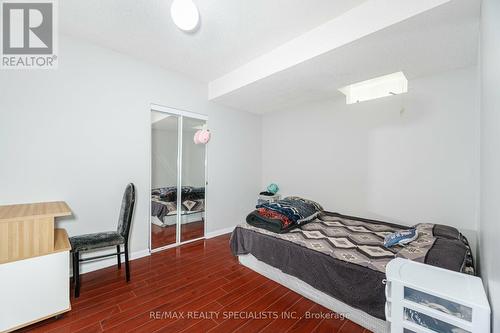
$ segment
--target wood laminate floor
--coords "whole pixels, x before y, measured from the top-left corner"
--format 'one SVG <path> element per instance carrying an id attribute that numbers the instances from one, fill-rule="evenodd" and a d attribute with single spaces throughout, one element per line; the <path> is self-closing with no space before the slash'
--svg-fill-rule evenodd
<path id="1" fill-rule="evenodd" d="M 154 224 L 151 224 L 152 228 L 152 235 L 151 240 L 153 249 L 158 248 L 175 243 L 176 237 L 176 226 L 174 225 L 163 227 L 158 226 Z M 203 237 L 204 233 L 204 221 L 197 221 L 195 222 L 181 224 L 181 241 L 185 241 L 198 238 Z"/>
<path id="2" fill-rule="evenodd" d="M 239 264 L 229 250 L 229 234 L 204 241 L 199 241 L 151 255 L 131 262 L 132 281 L 125 283 L 123 264 L 121 270 L 111 267 L 82 275 L 81 296 L 77 299 L 71 298 L 72 310 L 59 319 L 49 319 L 26 328 L 20 332 L 49 332 L 54 333 L 77 332 L 87 333 L 100 332 L 211 332 L 298 332 L 369 333 L 365 329 L 346 319 L 321 319 L 327 316 L 336 317 L 332 312 Z M 319 318 L 306 318 L 307 313 Z"/>

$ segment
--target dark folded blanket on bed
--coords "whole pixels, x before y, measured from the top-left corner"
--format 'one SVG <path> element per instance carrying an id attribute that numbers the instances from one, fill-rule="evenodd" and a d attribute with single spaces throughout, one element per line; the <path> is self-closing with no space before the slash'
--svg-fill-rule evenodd
<path id="1" fill-rule="evenodd" d="M 283 219 L 269 218 L 262 215 L 257 209 L 248 215 L 246 219 L 247 223 L 255 227 L 261 228 L 277 233 L 281 233 L 288 232 L 298 225 L 291 223 L 288 224 L 283 221 Z"/>
<path id="2" fill-rule="evenodd" d="M 314 221 L 294 229 L 287 233 L 269 232 L 269 226 L 265 229 L 246 224 L 238 226 L 232 233 L 230 245 L 234 255 L 252 254 L 259 260 L 272 266 L 307 283 L 317 289 L 353 307 L 362 310 L 375 317 L 385 320 L 385 266 L 391 260 L 397 257 L 409 259 L 460 272 L 474 273 L 471 251 L 466 239 L 453 227 L 431 224 L 420 224 L 416 226 L 419 231 L 419 238 L 405 247 L 397 246 L 388 250 L 382 245 L 385 234 L 400 230 L 405 230 L 410 227 L 378 221 L 342 215 L 337 213 L 323 212 Z M 258 219 L 262 223 L 272 224 L 275 222 Z"/>
<path id="3" fill-rule="evenodd" d="M 315 218 L 318 213 L 324 209 L 317 203 L 313 201 L 306 199 L 294 196 L 290 196 L 278 201 L 270 203 L 265 203 L 257 205 L 256 208 L 263 208 L 275 211 L 286 216 L 288 219 L 294 223 L 300 224 L 311 220 Z"/>
<path id="4" fill-rule="evenodd" d="M 247 223 L 253 226 L 278 233 L 282 233 L 287 232 L 314 219 L 323 209 L 319 204 L 313 201 L 294 196 L 290 196 L 276 202 L 259 204 L 255 207 L 258 209 L 248 215 L 246 219 Z"/>

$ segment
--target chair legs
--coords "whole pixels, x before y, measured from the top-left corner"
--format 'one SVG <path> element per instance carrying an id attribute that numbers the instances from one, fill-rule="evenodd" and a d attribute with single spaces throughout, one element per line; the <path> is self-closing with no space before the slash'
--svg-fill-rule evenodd
<path id="1" fill-rule="evenodd" d="M 75 284 L 74 295 L 75 298 L 78 298 L 80 294 L 80 272 L 79 268 L 80 264 L 80 261 L 85 261 L 91 259 L 99 258 L 100 257 L 89 258 L 81 260 L 79 252 L 73 252 L 73 276 L 72 280 Z M 126 274 L 126 281 L 129 282 L 130 280 L 129 257 L 128 248 L 128 241 L 124 245 L 125 264 Z M 121 262 L 120 245 L 116 245 L 117 253 L 117 265 L 120 270 L 121 267 Z M 105 257 L 109 257 L 111 255 L 105 255 Z M 112 257 L 115 254 L 111 254 Z"/>
<path id="2" fill-rule="evenodd" d="M 128 246 L 128 242 L 125 242 L 124 246 L 125 258 L 126 277 L 126 281 L 129 282 L 130 280 L 129 262 Z"/>
<path id="3" fill-rule="evenodd" d="M 80 260 L 80 256 L 79 252 L 74 252 L 73 255 L 73 267 L 74 269 L 73 274 L 75 283 L 75 287 L 74 294 L 75 298 L 78 298 L 80 294 L 80 276 L 79 272 Z"/>
<path id="4" fill-rule="evenodd" d="M 121 258 L 120 249 L 120 245 L 118 245 L 116 246 L 117 250 L 117 265 L 118 269 L 121 269 Z"/>

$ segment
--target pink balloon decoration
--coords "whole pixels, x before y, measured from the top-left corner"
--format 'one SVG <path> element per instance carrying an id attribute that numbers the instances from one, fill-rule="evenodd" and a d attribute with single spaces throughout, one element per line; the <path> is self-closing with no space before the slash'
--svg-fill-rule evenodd
<path id="1" fill-rule="evenodd" d="M 211 135 L 211 134 L 209 130 L 198 130 L 194 135 L 194 143 L 197 144 L 205 144 L 209 142 Z"/>

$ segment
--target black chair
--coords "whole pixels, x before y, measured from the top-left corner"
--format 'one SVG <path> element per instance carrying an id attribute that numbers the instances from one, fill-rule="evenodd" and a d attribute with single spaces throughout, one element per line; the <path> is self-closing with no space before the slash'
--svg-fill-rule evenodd
<path id="1" fill-rule="evenodd" d="M 125 254 L 126 282 L 130 281 L 128 246 L 128 240 L 135 202 L 135 189 L 134 184 L 130 183 L 126 188 L 123 196 L 119 218 L 117 231 L 104 232 L 70 237 L 70 241 L 72 249 L 73 261 L 73 279 L 75 283 L 75 298 L 79 297 L 80 291 L 80 278 L 79 267 L 81 262 L 113 256 L 117 255 L 117 266 L 121 270 L 121 254 Z M 80 258 L 80 252 L 103 248 L 112 246 L 116 246 L 117 252 L 83 259 Z M 120 245 L 124 245 L 124 250 L 122 253 Z"/>

